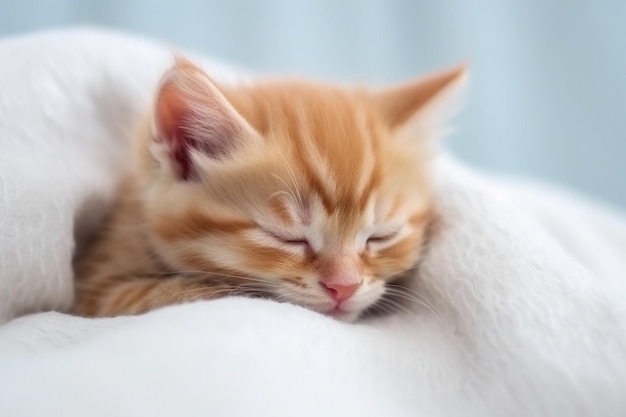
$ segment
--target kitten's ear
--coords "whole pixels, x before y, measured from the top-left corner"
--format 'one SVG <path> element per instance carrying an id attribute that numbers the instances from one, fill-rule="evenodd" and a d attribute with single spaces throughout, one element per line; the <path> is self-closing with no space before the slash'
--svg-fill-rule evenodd
<path id="1" fill-rule="evenodd" d="M 419 133 L 432 134 L 433 130 L 441 128 L 444 123 L 459 110 L 462 104 L 463 94 L 467 83 L 468 73 L 467 67 L 463 65 L 446 71 L 441 71 L 405 84 L 377 91 L 373 95 L 374 104 L 388 125 L 393 130 L 408 128 Z"/>
<path id="2" fill-rule="evenodd" d="M 154 141 L 152 145 L 153 154 L 159 162 L 168 166 L 178 178 L 186 180 L 194 177 L 194 159 L 200 154 L 216 159 L 223 159 L 238 146 L 255 135 L 254 130 L 228 101 L 204 71 L 184 58 L 177 58 L 174 66 L 164 75 L 156 98 L 153 129 Z"/>

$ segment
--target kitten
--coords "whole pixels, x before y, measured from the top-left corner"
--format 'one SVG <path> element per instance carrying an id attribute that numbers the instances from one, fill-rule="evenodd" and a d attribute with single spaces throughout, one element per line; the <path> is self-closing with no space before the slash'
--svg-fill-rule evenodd
<path id="1" fill-rule="evenodd" d="M 75 261 L 77 287 L 75 313 L 88 316 L 109 316 L 140 313 L 167 305 L 236 294 L 269 297 L 298 304 L 343 320 L 353 320 L 383 297 L 386 283 L 412 268 L 418 260 L 433 213 L 427 168 L 437 121 L 449 97 L 455 94 L 465 78 L 464 68 L 438 73 L 401 86 L 376 91 L 293 80 L 260 81 L 254 84 L 235 86 L 216 85 L 198 66 L 179 58 L 160 83 L 153 110 L 136 139 L 136 160 L 119 193 L 118 202 L 99 233 Z"/>

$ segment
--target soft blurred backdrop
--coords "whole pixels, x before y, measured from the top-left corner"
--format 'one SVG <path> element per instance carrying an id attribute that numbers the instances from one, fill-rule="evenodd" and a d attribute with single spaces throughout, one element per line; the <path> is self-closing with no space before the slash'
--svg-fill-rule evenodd
<path id="1" fill-rule="evenodd" d="M 472 83 L 465 112 L 457 120 L 458 132 L 448 140 L 448 147 L 461 159 L 485 170 L 544 179 L 585 193 L 626 209 L 626 2 L 618 0 L 589 1 L 579 0 L 483 0 L 461 1 L 422 0 L 326 0 L 306 1 L 284 0 L 118 0 L 100 1 L 78 0 L 0 0 L 0 36 L 67 25 L 94 24 L 135 32 L 218 57 L 262 72 L 297 73 L 333 80 L 383 83 L 407 79 L 423 72 L 469 61 L 472 67 Z"/>

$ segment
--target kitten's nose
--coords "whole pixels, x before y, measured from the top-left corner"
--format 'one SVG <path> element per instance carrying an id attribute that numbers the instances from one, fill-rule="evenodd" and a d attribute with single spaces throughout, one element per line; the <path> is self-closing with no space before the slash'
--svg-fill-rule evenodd
<path id="1" fill-rule="evenodd" d="M 330 283 L 319 282 L 326 291 L 335 301 L 340 302 L 345 300 L 351 297 L 356 291 L 359 287 L 361 285 L 357 283 L 353 284 L 344 285 L 336 283 Z"/>

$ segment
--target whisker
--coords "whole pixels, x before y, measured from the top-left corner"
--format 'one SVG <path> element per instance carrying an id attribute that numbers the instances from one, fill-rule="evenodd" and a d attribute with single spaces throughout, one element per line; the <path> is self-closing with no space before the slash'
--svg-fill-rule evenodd
<path id="1" fill-rule="evenodd" d="M 215 277 L 232 278 L 237 279 L 243 281 L 253 281 L 275 286 L 279 285 L 275 281 L 268 279 L 257 277 L 248 276 L 231 274 L 227 273 L 220 272 L 192 271 L 175 271 L 167 273 L 167 275 L 175 275 L 179 274 L 184 275 L 202 275 L 203 277 L 210 278 Z"/>
<path id="2" fill-rule="evenodd" d="M 370 315 L 377 315 L 380 313 L 388 314 L 391 313 L 389 307 L 384 304 L 382 299 L 381 299 L 371 306 L 365 311 L 366 314 Z"/>
<path id="3" fill-rule="evenodd" d="M 298 204 L 299 203 L 303 203 L 304 201 L 300 193 L 296 176 L 292 168 L 289 163 L 285 163 L 284 166 L 286 168 L 289 178 L 292 183 L 292 187 L 296 194 Z M 290 188 L 286 183 L 287 188 Z"/>
<path id="4" fill-rule="evenodd" d="M 267 289 L 261 286 L 255 287 L 256 283 L 244 283 L 237 286 L 224 286 L 223 284 L 212 286 L 208 285 L 205 287 L 195 288 L 184 290 L 178 291 L 176 294 L 178 295 L 191 293 L 199 291 L 216 290 L 223 289 L 221 288 L 232 290 L 239 288 L 245 287 L 252 290 L 259 290 Z"/>
<path id="5" fill-rule="evenodd" d="M 407 286 L 399 284 L 391 283 L 387 283 L 384 287 L 389 288 L 397 289 L 401 291 L 406 293 L 410 293 L 418 297 L 423 297 L 425 296 L 421 293 Z"/>
<path id="6" fill-rule="evenodd" d="M 219 298 L 222 294 L 229 293 L 231 289 L 222 289 L 218 290 L 212 289 L 200 293 L 186 299 L 185 302 L 190 302 L 199 299 L 203 299 L 201 298 L 212 296 L 209 298 Z"/>
<path id="7" fill-rule="evenodd" d="M 434 306 L 424 299 L 415 297 L 408 294 L 390 292 L 389 294 L 390 298 L 394 298 L 420 305 L 424 307 L 434 314 L 439 316 L 439 313 Z"/>
<path id="8" fill-rule="evenodd" d="M 421 300 L 426 303 L 432 306 L 424 295 L 410 288 L 395 284 L 387 284 L 384 288 L 391 293 L 404 295 L 414 297 Z"/>
<path id="9" fill-rule="evenodd" d="M 381 307 L 386 306 L 386 307 L 391 309 L 393 313 L 400 311 L 405 314 L 412 317 L 419 317 L 419 315 L 415 312 L 396 302 L 387 298 L 387 299 L 384 298 L 380 300 L 381 306 Z"/>
<path id="10" fill-rule="evenodd" d="M 174 271 L 168 271 L 160 274 L 163 275 L 200 275 L 209 277 L 212 276 L 222 276 L 236 278 L 244 279 L 248 279 L 248 276 L 231 274 L 226 273 L 222 272 L 212 271 L 187 270 L 176 270 Z"/>
<path id="11" fill-rule="evenodd" d="M 399 289 L 391 288 L 387 288 L 386 293 L 390 295 L 401 297 L 407 300 L 421 303 L 426 304 L 430 307 L 434 307 L 432 305 L 424 296 L 405 292 Z"/>
<path id="12" fill-rule="evenodd" d="M 278 180 L 284 185 L 286 189 L 290 188 L 286 181 L 281 177 L 274 173 L 271 173 L 273 177 Z M 298 202 L 290 192 L 282 190 L 284 191 L 282 191 L 277 192 L 279 193 L 287 195 L 292 201 L 297 202 Z M 297 187 L 292 187 L 295 188 L 297 193 Z"/>
<path id="13" fill-rule="evenodd" d="M 438 312 L 436 308 L 424 297 L 420 294 L 413 292 L 405 293 L 402 289 L 396 288 L 387 288 L 386 293 L 392 297 L 400 298 L 400 299 L 411 302 L 424 307 L 431 313 L 441 322 L 445 322 L 442 315 Z M 390 297 L 383 297 L 384 300 L 390 301 Z M 394 301 L 395 304 L 400 304 L 396 301 Z"/>
<path id="14" fill-rule="evenodd" d="M 387 294 L 389 295 L 389 298 L 393 298 L 398 299 L 420 305 L 425 307 L 432 312 L 436 309 L 426 300 L 422 298 L 416 297 L 410 294 L 404 294 L 400 292 L 389 291 Z"/>
<path id="15" fill-rule="evenodd" d="M 381 303 L 375 305 L 376 311 L 383 314 L 384 315 L 394 315 L 397 313 L 397 309 L 389 305 L 385 302 L 381 302 Z"/>
<path id="16" fill-rule="evenodd" d="M 259 294 L 259 291 L 254 288 L 245 288 L 241 286 L 235 287 L 213 288 L 209 288 L 190 298 L 186 301 L 192 301 L 201 298 L 209 296 L 217 298 L 222 297 L 226 295 L 254 295 Z"/>

